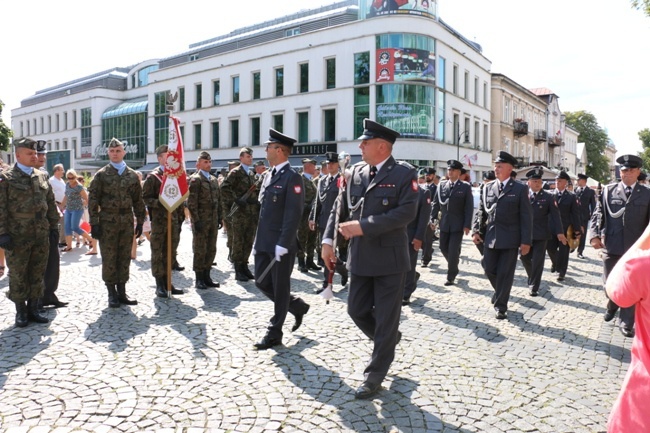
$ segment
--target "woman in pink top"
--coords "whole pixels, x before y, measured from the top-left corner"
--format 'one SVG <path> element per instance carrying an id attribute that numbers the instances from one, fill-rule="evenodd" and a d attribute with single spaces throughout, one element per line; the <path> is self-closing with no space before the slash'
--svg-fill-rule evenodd
<path id="1" fill-rule="evenodd" d="M 636 304 L 635 321 L 635 328 L 636 334 L 632 345 L 630 365 L 623 383 L 621 391 L 614 405 L 608 421 L 608 433 L 650 432 L 650 411 L 647 406 L 650 399 L 650 305 L 650 278 L 648 278 L 648 270 L 650 266 L 650 224 L 634 245 L 623 255 L 610 274 L 606 284 L 606 291 L 611 300 L 621 307 L 629 307 Z"/>

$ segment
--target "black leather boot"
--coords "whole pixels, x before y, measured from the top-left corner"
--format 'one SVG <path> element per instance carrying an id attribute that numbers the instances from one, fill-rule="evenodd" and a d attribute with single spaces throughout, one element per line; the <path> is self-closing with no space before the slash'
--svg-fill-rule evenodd
<path id="1" fill-rule="evenodd" d="M 15 302 L 16 308 L 15 326 L 20 328 L 28 326 L 28 314 L 26 305 L 24 300 L 19 302 Z"/>
<path id="2" fill-rule="evenodd" d="M 314 257 L 307 257 L 307 259 L 305 263 L 307 268 L 309 269 L 318 271 L 322 269 L 322 268 L 314 263 L 313 258 Z"/>
<path id="3" fill-rule="evenodd" d="M 242 263 L 241 268 L 242 273 L 247 276 L 250 280 L 254 280 L 255 278 L 248 266 L 248 263 Z"/>
<path id="4" fill-rule="evenodd" d="M 115 284 L 107 284 L 108 294 L 108 304 L 110 308 L 117 308 L 120 306 L 120 302 L 119 302 Z"/>
<path id="5" fill-rule="evenodd" d="M 129 305 L 136 305 L 139 303 L 135 300 L 132 300 L 128 298 L 125 292 L 125 283 L 118 283 L 117 286 L 117 290 L 118 300 L 120 304 Z"/>
<path id="6" fill-rule="evenodd" d="M 164 277 L 157 277 L 155 278 L 156 282 L 156 295 L 157 297 L 166 298 L 168 294 L 167 295 L 167 291 L 165 287 L 166 286 L 166 282 L 164 281 Z"/>
<path id="7" fill-rule="evenodd" d="M 307 271 L 308 273 L 308 269 L 306 265 L 304 257 L 298 257 L 298 265 L 300 272 L 306 273 Z"/>
<path id="8" fill-rule="evenodd" d="M 41 315 L 38 308 L 38 299 L 29 299 L 27 302 L 28 320 L 33 322 L 40 323 L 49 323 L 49 319 Z"/>
<path id="9" fill-rule="evenodd" d="M 195 271 L 195 288 L 203 290 L 206 290 L 207 288 L 206 284 L 205 284 L 203 275 L 203 271 Z"/>
<path id="10" fill-rule="evenodd" d="M 235 269 L 235 277 L 237 281 L 241 281 L 244 282 L 249 281 L 249 277 L 242 270 L 242 263 L 235 263 L 234 267 Z"/>
<path id="11" fill-rule="evenodd" d="M 206 286 L 209 287 L 220 287 L 220 283 L 216 282 L 212 280 L 210 275 L 210 271 L 209 269 L 203 272 L 204 279 L 203 280 Z"/>

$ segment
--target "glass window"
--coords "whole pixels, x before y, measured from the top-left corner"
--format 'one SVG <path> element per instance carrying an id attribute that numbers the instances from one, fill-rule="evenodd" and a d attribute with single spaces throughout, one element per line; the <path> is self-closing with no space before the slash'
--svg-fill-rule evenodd
<path id="1" fill-rule="evenodd" d="M 324 120 L 323 129 L 324 141 L 336 141 L 336 109 L 327 109 L 323 111 L 323 122 Z"/>
<path id="2" fill-rule="evenodd" d="M 259 146 L 260 144 L 261 131 L 260 124 L 260 118 L 258 117 L 255 117 L 251 118 L 251 145 L 254 146 Z"/>
<path id="3" fill-rule="evenodd" d="M 74 110 L 72 112 L 72 117 L 73 129 L 76 129 L 77 127 L 77 112 L 78 111 Z M 43 131 L 43 124 L 41 127 L 42 133 Z"/>
<path id="4" fill-rule="evenodd" d="M 370 117 L 370 107 L 369 103 L 370 99 L 369 95 L 371 87 L 365 86 L 361 87 L 355 88 L 354 109 L 354 137 L 359 137 L 363 131 L 363 119 Z"/>
<path id="5" fill-rule="evenodd" d="M 509 119 L 510 117 L 509 113 L 510 109 L 510 103 L 509 99 L 506 98 L 504 102 L 504 107 L 503 120 L 505 123 L 509 123 Z"/>
<path id="6" fill-rule="evenodd" d="M 299 88 L 300 93 L 305 93 L 309 91 L 309 65 L 308 63 L 304 63 L 299 65 L 300 85 L 300 90 Z"/>
<path id="7" fill-rule="evenodd" d="M 214 105 L 216 106 L 220 105 L 220 80 L 216 80 L 214 81 L 213 82 L 213 97 Z"/>
<path id="8" fill-rule="evenodd" d="M 326 60 L 326 89 L 332 89 L 336 87 L 336 58 L 331 58 Z"/>
<path id="9" fill-rule="evenodd" d="M 360 53 L 356 53 L 354 56 L 355 71 L 354 82 L 355 85 L 364 84 L 369 84 L 370 80 L 370 51 Z"/>
<path id="10" fill-rule="evenodd" d="M 152 65 L 139 70 L 137 74 L 138 74 L 138 87 L 144 86 L 148 84 L 149 82 L 149 74 L 154 71 L 158 70 L 159 66 L 157 63 L 156 65 Z"/>
<path id="11" fill-rule="evenodd" d="M 195 106 L 197 110 L 198 109 L 202 108 L 202 84 L 196 84 L 195 86 L 196 100 Z"/>
<path id="12" fill-rule="evenodd" d="M 232 78 L 232 102 L 235 103 L 239 102 L 239 94 L 240 96 L 239 89 L 239 76 L 235 76 L 233 77 Z"/>
<path id="13" fill-rule="evenodd" d="M 273 128 L 277 131 L 282 133 L 283 131 L 283 114 L 277 114 L 272 116 L 272 120 Z"/>
<path id="14" fill-rule="evenodd" d="M 309 112 L 299 112 L 298 115 L 298 143 L 307 143 L 309 140 Z"/>
<path id="15" fill-rule="evenodd" d="M 275 71 L 275 96 L 283 96 L 284 78 L 283 68 L 276 68 Z"/>
<path id="16" fill-rule="evenodd" d="M 63 130 L 68 130 L 68 114 L 69 113 L 65 112 L 64 113 Z"/>
<path id="17" fill-rule="evenodd" d="M 464 73 L 464 99 L 468 100 L 469 98 L 470 93 L 469 88 L 469 73 L 470 72 L 466 71 Z"/>
<path id="18" fill-rule="evenodd" d="M 452 92 L 456 95 L 458 95 L 458 67 L 457 65 L 453 65 L 452 76 L 453 84 L 452 88 Z"/>
<path id="19" fill-rule="evenodd" d="M 201 149 L 201 135 L 202 131 L 201 124 L 195 124 L 194 127 L 194 149 L 197 150 Z"/>
<path id="20" fill-rule="evenodd" d="M 483 89 L 483 107 L 487 108 L 488 106 L 488 86 L 487 82 L 484 82 Z"/>
<path id="21" fill-rule="evenodd" d="M 445 130 L 444 126 L 446 122 L 445 113 L 445 108 L 446 94 L 444 91 L 436 90 L 436 101 L 437 127 L 434 132 L 435 139 L 439 141 L 444 142 L 445 138 Z"/>
<path id="22" fill-rule="evenodd" d="M 212 138 L 211 143 L 211 147 L 217 149 L 215 148 L 219 148 L 220 140 L 219 122 L 217 121 L 211 123 L 211 136 Z"/>
<path id="23" fill-rule="evenodd" d="M 442 57 L 438 57 L 438 85 L 439 87 L 444 89 L 446 86 L 446 59 Z"/>
<path id="24" fill-rule="evenodd" d="M 260 72 L 254 72 L 253 75 L 253 100 L 259 100 L 261 96 L 261 76 Z"/>
<path id="25" fill-rule="evenodd" d="M 185 89 L 184 87 L 180 87 L 179 90 L 179 111 L 185 111 Z"/>
<path id="26" fill-rule="evenodd" d="M 376 98 L 377 104 L 376 109 L 378 122 L 396 130 L 406 137 L 432 139 L 434 135 L 434 88 L 430 86 L 398 84 L 376 86 L 377 91 Z"/>
<path id="27" fill-rule="evenodd" d="M 239 147 L 239 119 L 235 119 L 230 121 L 230 147 Z"/>
<path id="28" fill-rule="evenodd" d="M 478 77 L 475 77 L 474 82 L 474 103 L 478 104 L 479 102 L 479 81 Z"/>

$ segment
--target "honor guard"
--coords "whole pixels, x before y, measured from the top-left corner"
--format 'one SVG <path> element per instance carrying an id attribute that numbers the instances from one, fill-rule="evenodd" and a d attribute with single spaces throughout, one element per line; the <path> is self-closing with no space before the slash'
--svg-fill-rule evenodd
<path id="1" fill-rule="evenodd" d="M 435 240 L 435 226 L 431 221 L 437 220 L 439 215 L 433 215 L 433 206 L 431 206 L 430 224 L 428 224 L 425 232 L 425 236 L 423 240 L 422 255 L 422 267 L 428 267 L 429 264 L 432 258 L 433 248 L 433 243 Z M 429 190 L 432 202 L 436 194 L 438 185 L 435 181 L 436 179 L 436 170 L 430 166 L 423 169 L 425 177 L 426 188 Z"/>
<path id="2" fill-rule="evenodd" d="M 305 202 L 298 233 L 299 250 L 297 254 L 299 269 L 302 272 L 308 272 L 308 270 L 314 270 L 318 271 L 322 268 L 314 263 L 314 254 L 317 237 L 317 233 L 309 228 L 309 217 L 315 201 L 317 193 L 317 186 L 314 182 L 315 178 L 316 159 L 311 158 L 302 159 L 303 169 L 302 177 L 305 194 Z"/>
<path id="3" fill-rule="evenodd" d="M 587 236 L 586 235 L 590 220 L 596 206 L 596 195 L 594 190 L 587 186 L 588 176 L 582 173 L 578 173 L 577 188 L 575 188 L 574 192 L 578 201 L 580 212 L 580 221 L 583 235 L 580 238 L 580 242 L 577 251 L 577 257 L 583 259 L 584 259 L 584 250 Z"/>

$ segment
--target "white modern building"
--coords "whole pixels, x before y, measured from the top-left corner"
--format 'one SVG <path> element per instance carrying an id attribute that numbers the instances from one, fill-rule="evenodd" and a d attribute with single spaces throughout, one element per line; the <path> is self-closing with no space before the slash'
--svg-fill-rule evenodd
<path id="1" fill-rule="evenodd" d="M 254 159 L 265 158 L 262 145 L 272 127 L 298 139 L 292 158 L 294 164 L 306 156 L 320 157 L 327 151 L 348 151 L 355 161 L 360 160 L 357 137 L 362 133 L 362 118 L 370 117 L 402 133 L 393 151 L 396 158 L 443 169 L 450 158 L 471 166 L 470 174 L 475 178 L 492 167 L 490 136 L 490 61 L 483 56 L 479 45 L 464 38 L 438 17 L 436 1 L 377 8 L 371 0 L 349 0 L 279 18 L 190 45 L 188 51 L 165 59 L 147 59 L 138 64 L 81 77 L 35 93 L 21 102 L 21 107 L 12 110 L 12 127 L 15 137 L 27 136 L 47 140 L 50 151 L 70 152 L 70 165 L 91 171 L 106 163 L 106 145 L 113 136 L 128 143 L 127 161 L 131 167 L 148 169 L 155 161 L 154 149 L 167 141 L 168 114 L 166 96 L 178 93 L 173 112 L 181 121 L 187 165 L 190 169 L 201 151 L 211 152 L 214 167 L 224 167 L 227 160 L 236 159 L 242 146 L 254 146 Z"/>

